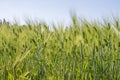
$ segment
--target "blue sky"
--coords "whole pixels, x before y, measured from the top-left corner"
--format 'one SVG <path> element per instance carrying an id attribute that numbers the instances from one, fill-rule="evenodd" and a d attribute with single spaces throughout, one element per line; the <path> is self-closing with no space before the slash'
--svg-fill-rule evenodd
<path id="1" fill-rule="evenodd" d="M 46 23 L 57 22 L 68 23 L 70 20 L 70 11 L 74 10 L 78 16 L 82 17 L 86 17 L 87 19 L 91 19 L 103 17 L 110 16 L 113 14 L 119 16 L 120 16 L 120 0 L 1 0 L 0 3 L 0 19 L 6 18 L 8 20 L 13 20 L 14 18 L 18 20 L 19 22 L 23 23 L 25 18 L 28 17 L 32 18 L 33 19 L 38 19 L 48 22 Z"/>

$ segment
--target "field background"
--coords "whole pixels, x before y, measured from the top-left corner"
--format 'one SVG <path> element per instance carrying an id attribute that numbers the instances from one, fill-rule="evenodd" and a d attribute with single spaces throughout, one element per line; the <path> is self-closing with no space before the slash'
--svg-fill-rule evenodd
<path id="1" fill-rule="evenodd" d="M 120 27 L 120 23 L 118 19 L 113 20 L 112 22 L 106 21 L 103 22 L 105 23 L 99 23 L 99 21 L 88 22 L 88 21 L 84 19 L 82 20 L 78 20 L 77 16 L 72 16 L 72 21 L 69 26 L 63 27 L 63 25 L 62 24 L 49 26 L 45 23 L 28 23 L 25 25 L 13 24 L 1 23 L 0 26 L 0 80 L 120 80 L 120 33 L 119 35 Z"/>

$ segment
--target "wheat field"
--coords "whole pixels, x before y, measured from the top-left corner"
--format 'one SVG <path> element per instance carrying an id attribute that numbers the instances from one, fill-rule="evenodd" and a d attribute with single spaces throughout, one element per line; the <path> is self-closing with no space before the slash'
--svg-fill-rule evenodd
<path id="1" fill-rule="evenodd" d="M 54 25 L 54 24 L 50 27 L 48 24 L 44 23 L 29 23 L 23 26 L 18 24 L 11 24 L 9 25 L 5 23 L 1 23 L 0 26 L 0 80 L 120 80 L 120 33 L 119 35 L 120 28 L 120 24 L 119 20 L 114 20 L 113 23 L 108 21 L 103 22 L 105 23 L 100 23 L 95 21 L 93 22 L 89 22 L 86 20 L 79 21 L 77 17 L 73 16 L 70 25 L 64 28 L 62 25 Z M 51 29 L 52 26 L 52 31 Z"/>

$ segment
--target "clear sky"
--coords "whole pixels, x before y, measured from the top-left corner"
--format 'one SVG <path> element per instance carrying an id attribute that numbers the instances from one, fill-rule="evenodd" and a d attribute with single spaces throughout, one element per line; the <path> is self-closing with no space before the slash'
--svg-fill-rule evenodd
<path id="1" fill-rule="evenodd" d="M 30 17 L 34 19 L 38 19 L 43 20 L 47 22 L 59 22 L 68 23 L 70 20 L 70 11 L 74 10 L 78 16 L 86 17 L 86 18 L 90 19 L 97 18 L 105 16 L 111 16 L 113 14 L 119 16 L 120 16 L 120 0 L 0 0 L 0 19 L 6 18 L 8 20 L 13 20 L 15 18 L 22 23 L 26 17 Z"/>

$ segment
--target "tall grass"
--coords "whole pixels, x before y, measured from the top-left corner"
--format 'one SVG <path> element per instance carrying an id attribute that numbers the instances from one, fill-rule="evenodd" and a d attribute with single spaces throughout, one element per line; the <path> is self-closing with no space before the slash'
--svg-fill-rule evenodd
<path id="1" fill-rule="evenodd" d="M 78 17 L 73 16 L 71 25 L 70 25 L 64 29 L 62 25 L 58 26 L 52 25 L 52 31 L 50 28 L 47 24 L 43 23 L 39 23 L 35 24 L 28 23 L 28 24 L 23 26 L 19 25 L 15 25 L 1 24 L 0 27 L 0 80 L 120 80 L 120 35 L 118 34 L 120 27 L 120 23 L 118 20 L 114 21 L 114 24 L 108 21 L 103 24 L 103 25 L 99 23 L 95 22 L 89 22 L 85 20 L 84 20 L 80 22 L 77 18 Z"/>

